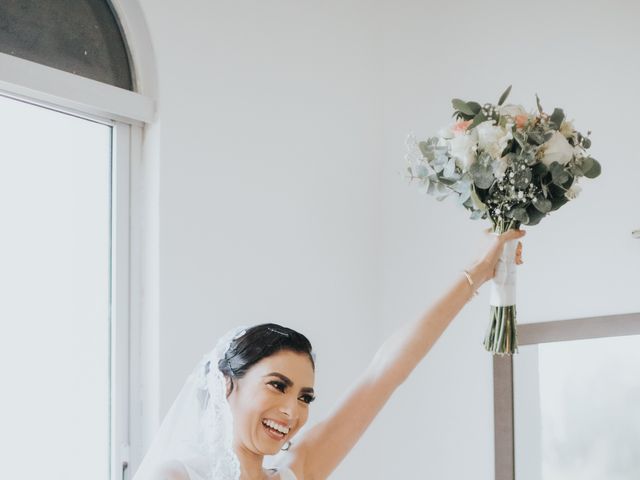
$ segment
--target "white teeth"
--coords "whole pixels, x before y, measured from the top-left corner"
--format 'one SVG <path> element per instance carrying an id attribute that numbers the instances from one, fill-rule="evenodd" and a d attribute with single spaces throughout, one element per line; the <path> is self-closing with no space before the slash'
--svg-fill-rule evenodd
<path id="1" fill-rule="evenodd" d="M 287 427 L 282 426 L 276 423 L 271 420 L 263 420 L 263 424 L 264 424 L 286 435 L 289 431 L 289 428 Z"/>

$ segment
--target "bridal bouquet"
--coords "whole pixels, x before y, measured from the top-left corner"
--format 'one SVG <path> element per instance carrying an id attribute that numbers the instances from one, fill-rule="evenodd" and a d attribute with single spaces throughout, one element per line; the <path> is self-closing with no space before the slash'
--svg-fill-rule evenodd
<path id="1" fill-rule="evenodd" d="M 590 145 L 589 132 L 586 136 L 575 130 L 572 122 L 566 119 L 562 109 L 556 107 L 550 115 L 544 111 L 536 95 L 537 113 L 529 113 L 520 105 L 504 104 L 512 87 L 508 87 L 496 104 L 452 99 L 454 123 L 426 141 L 418 141 L 412 136 L 408 137 L 408 179 L 418 181 L 425 191 L 440 200 L 452 195 L 457 198 L 458 203 L 469 211 L 471 219 L 490 219 L 494 234 L 500 234 L 510 229 L 517 229 L 522 225 L 536 225 L 548 214 L 576 198 L 581 189 L 578 183 L 580 177 L 595 178 L 601 173 L 600 164 L 586 152 Z M 515 292 L 516 279 L 515 258 L 516 240 L 506 244 L 492 281 L 490 308 L 490 323 L 484 342 L 486 350 L 499 354 L 511 354 L 517 352 Z"/>

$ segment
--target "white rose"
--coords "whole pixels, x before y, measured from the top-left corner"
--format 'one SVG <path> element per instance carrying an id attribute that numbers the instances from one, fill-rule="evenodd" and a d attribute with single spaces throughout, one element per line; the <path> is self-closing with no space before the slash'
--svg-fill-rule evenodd
<path id="1" fill-rule="evenodd" d="M 573 158 L 574 152 L 574 148 L 570 145 L 565 137 L 561 133 L 556 131 L 550 139 L 544 144 L 543 143 L 544 154 L 541 160 L 544 165 L 549 166 L 555 161 L 562 165 L 566 164 Z"/>
<path id="2" fill-rule="evenodd" d="M 465 133 L 460 133 L 449 141 L 450 147 L 450 154 L 454 157 L 456 165 L 464 171 L 467 171 L 476 158 L 476 152 L 477 148 L 476 135 Z"/>
<path id="3" fill-rule="evenodd" d="M 514 118 L 519 115 L 528 115 L 527 111 L 520 105 L 508 104 L 499 107 L 499 114 L 504 116 L 505 115 L 512 116 L 510 117 Z"/>
<path id="4" fill-rule="evenodd" d="M 449 126 L 441 129 L 437 132 L 438 137 L 446 139 L 450 139 L 454 137 L 453 127 Z"/>
<path id="5" fill-rule="evenodd" d="M 495 159 L 499 158 L 507 146 L 510 139 L 512 139 L 512 135 L 511 128 L 507 129 L 503 127 L 494 125 L 492 120 L 491 120 L 478 124 L 474 129 L 477 133 L 478 137 L 478 143 L 480 148 L 491 155 Z"/>

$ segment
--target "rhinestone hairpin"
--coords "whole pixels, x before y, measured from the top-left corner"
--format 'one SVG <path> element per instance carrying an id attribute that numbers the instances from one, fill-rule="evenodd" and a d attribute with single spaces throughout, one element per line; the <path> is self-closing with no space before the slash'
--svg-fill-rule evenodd
<path id="1" fill-rule="evenodd" d="M 289 334 L 285 332 L 282 332 L 278 330 L 274 329 L 270 327 L 267 329 L 271 331 L 287 337 L 289 337 Z"/>

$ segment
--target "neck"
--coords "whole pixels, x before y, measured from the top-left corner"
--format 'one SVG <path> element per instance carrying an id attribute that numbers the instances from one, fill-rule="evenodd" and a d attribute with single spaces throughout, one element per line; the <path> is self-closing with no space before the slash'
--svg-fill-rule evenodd
<path id="1" fill-rule="evenodd" d="M 240 480 L 263 480 L 269 478 L 263 468 L 263 462 L 264 456 L 250 451 L 245 447 L 241 445 L 234 445 L 234 450 L 239 460 L 241 473 Z"/>

